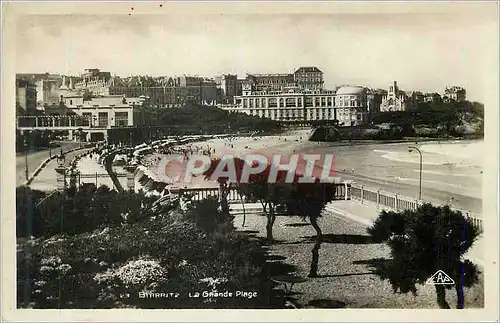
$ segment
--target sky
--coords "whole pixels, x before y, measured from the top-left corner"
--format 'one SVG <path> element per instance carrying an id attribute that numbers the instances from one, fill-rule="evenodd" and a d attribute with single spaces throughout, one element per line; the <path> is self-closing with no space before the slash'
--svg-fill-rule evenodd
<path id="1" fill-rule="evenodd" d="M 30 15 L 16 21 L 16 73 L 54 73 L 79 76 L 86 68 L 97 68 L 121 76 L 144 74 L 155 76 L 196 75 L 211 77 L 225 73 L 237 74 L 242 78 L 248 73 L 291 73 L 300 66 L 315 66 L 324 72 L 325 88 L 344 84 L 361 85 L 376 88 L 387 88 L 392 81 L 397 81 L 401 89 L 443 93 L 445 86 L 458 85 L 466 88 L 468 99 L 482 101 L 484 75 L 491 72 L 491 66 L 497 59 L 498 26 L 496 12 L 485 10 L 481 12 L 466 13 L 406 14 L 286 14 L 136 15 Z"/>

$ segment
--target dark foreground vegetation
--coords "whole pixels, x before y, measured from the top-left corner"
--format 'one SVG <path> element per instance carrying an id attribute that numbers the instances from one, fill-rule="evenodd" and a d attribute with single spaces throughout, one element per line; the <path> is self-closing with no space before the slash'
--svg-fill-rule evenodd
<path id="1" fill-rule="evenodd" d="M 317 235 L 311 238 L 312 246 L 309 279 L 318 279 L 319 251 L 331 235 L 325 234 L 318 220 L 322 217 L 324 207 L 336 193 L 331 185 L 314 183 L 284 183 L 284 173 L 279 171 L 277 184 L 267 183 L 267 170 L 263 176 L 253 176 L 248 183 L 236 183 L 237 192 L 263 205 L 266 219 L 265 238 L 259 238 L 235 229 L 228 205 L 227 196 L 232 187 L 224 177 L 218 178 L 221 195 L 194 202 L 187 196 L 174 197 L 161 203 L 141 193 L 116 191 L 90 184 L 70 188 L 63 192 L 49 194 L 24 187 L 17 188 L 17 303 L 20 308 L 247 308 L 285 308 L 287 298 L 270 278 L 292 272 L 289 265 L 278 261 L 268 254 L 268 245 L 278 243 L 273 236 L 273 226 L 278 215 L 297 216 L 309 221 Z M 436 286 L 437 303 L 442 308 L 451 308 L 446 299 L 446 290 L 453 287 L 457 295 L 457 308 L 464 308 L 464 288 L 479 282 L 479 272 L 476 266 L 461 258 L 473 244 L 480 232 L 459 212 L 426 204 L 414 211 L 382 212 L 375 224 L 368 230 L 370 241 L 387 244 L 391 249 L 391 259 L 363 259 L 363 264 L 372 268 L 372 273 L 389 280 L 395 292 L 416 293 L 416 285 L 422 285 L 439 269 L 452 277 L 456 285 Z M 210 176 L 221 161 L 215 159 L 204 176 Z M 236 168 L 240 179 L 241 159 Z"/>
<path id="2" fill-rule="evenodd" d="M 89 184 L 77 190 L 71 190 L 48 197 L 44 193 L 23 187 L 17 189 L 17 214 L 18 246 L 17 265 L 18 307 L 41 308 L 111 308 L 115 307 L 166 308 L 283 308 L 284 300 L 276 295 L 267 277 L 274 269 L 266 264 L 266 253 L 261 242 L 235 230 L 229 213 L 221 212 L 217 199 L 208 199 L 198 203 L 184 204 L 178 199 L 157 208 L 151 208 L 152 200 L 132 192 L 119 193 Z M 233 297 L 196 297 L 196 292 L 214 292 L 233 291 Z M 35 206 L 42 198 L 52 199 L 43 209 Z M 161 297 L 147 297 L 155 292 L 172 293 Z M 234 296 L 236 291 L 248 292 L 244 295 Z"/>

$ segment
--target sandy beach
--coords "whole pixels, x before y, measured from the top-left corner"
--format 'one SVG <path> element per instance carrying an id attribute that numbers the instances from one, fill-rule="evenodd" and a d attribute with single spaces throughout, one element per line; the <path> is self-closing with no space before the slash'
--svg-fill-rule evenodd
<path id="1" fill-rule="evenodd" d="M 414 198 L 418 198 L 419 184 L 419 156 L 417 152 L 408 153 L 408 145 L 416 143 L 369 143 L 360 144 L 313 142 L 307 140 L 310 129 L 289 132 L 280 136 L 235 137 L 216 139 L 184 145 L 192 149 L 208 149 L 212 151 L 211 158 L 230 155 L 240 157 L 249 154 L 262 154 L 266 156 L 277 154 L 288 156 L 294 154 L 334 154 L 335 175 L 344 180 L 352 180 L 357 183 Z M 450 205 L 477 213 L 482 211 L 482 158 L 485 154 L 483 150 L 484 146 L 482 141 L 427 141 L 415 145 L 421 149 L 423 155 L 422 184 L 422 198 L 430 202 Z M 142 164 L 154 174 L 158 175 L 158 160 L 166 155 L 154 153 L 144 156 Z M 194 177 L 190 183 L 178 183 L 174 186 L 199 187 L 217 187 L 216 183 L 206 181 L 201 177 Z"/>

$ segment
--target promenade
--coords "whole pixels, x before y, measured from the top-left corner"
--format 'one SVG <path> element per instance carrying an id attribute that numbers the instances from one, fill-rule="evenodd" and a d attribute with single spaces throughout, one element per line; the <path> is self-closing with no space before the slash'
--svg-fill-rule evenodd
<path id="1" fill-rule="evenodd" d="M 319 223 L 323 233 L 323 242 L 320 247 L 317 265 L 319 276 L 295 285 L 292 297 L 294 301 L 304 308 L 312 307 L 315 302 L 328 302 L 331 308 L 437 308 L 434 285 L 417 285 L 417 296 L 394 293 L 390 283 L 374 273 L 372 266 L 379 258 L 391 259 L 389 247 L 385 244 L 370 242 L 366 229 L 376 219 L 378 211 L 375 206 L 363 205 L 356 201 L 335 201 L 328 204 L 325 212 Z M 277 241 L 269 246 L 269 252 L 276 265 L 291 274 L 307 277 L 313 261 L 312 250 L 314 246 L 316 232 L 309 222 L 302 221 L 299 217 L 287 216 L 277 216 L 272 233 Z M 260 238 L 266 238 L 266 219 L 259 204 L 250 203 L 245 205 L 246 213 L 245 224 L 243 228 L 243 215 L 240 204 L 230 205 L 235 216 L 234 223 L 238 230 Z M 481 308 L 484 304 L 483 282 L 481 277 L 479 284 L 465 290 L 465 308 Z M 480 265 L 481 240 L 470 256 L 473 262 Z M 451 292 L 446 295 L 450 304 L 456 304 L 456 294 Z"/>
<path id="2" fill-rule="evenodd" d="M 57 159 L 52 159 L 41 171 L 34 179 L 30 185 L 31 189 L 38 190 L 47 191 L 51 191 L 57 189 L 57 178 L 55 169 L 58 167 Z M 64 166 L 68 167 L 71 161 L 77 156 L 85 152 L 95 149 L 95 147 L 93 147 L 70 152 L 65 154 L 65 161 Z M 56 150 L 55 153 L 59 153 Z"/>
<path id="3" fill-rule="evenodd" d="M 327 204 L 326 209 L 327 213 L 331 214 L 335 217 L 340 217 L 344 219 L 358 223 L 363 226 L 368 227 L 374 223 L 382 209 L 373 204 L 362 204 L 357 201 L 351 201 L 337 201 Z M 483 252 L 484 242 L 483 235 L 480 235 L 479 238 L 465 256 L 468 259 L 478 265 L 484 266 L 484 256 Z"/>
<path id="4" fill-rule="evenodd" d="M 30 151 L 27 156 L 28 164 L 28 171 L 29 175 L 41 164 L 50 156 L 49 149 L 45 149 L 38 151 Z M 22 186 L 26 180 L 25 174 L 26 162 L 26 157 L 23 152 L 16 154 L 16 186 Z M 60 147 L 52 147 L 52 154 L 59 154 L 61 149 L 64 151 L 66 151 L 79 147 L 79 142 L 60 142 Z M 54 178 L 55 181 L 55 175 Z"/>
<path id="5" fill-rule="evenodd" d="M 337 200 L 327 204 L 325 208 L 325 216 L 323 220 L 335 222 L 336 220 L 340 220 L 344 222 L 350 222 L 359 227 L 368 228 L 374 223 L 382 209 L 374 204 L 362 204 L 358 201 L 346 200 Z M 480 235 L 478 240 L 474 244 L 465 256 L 468 259 L 476 264 L 484 267 L 484 256 L 483 252 L 484 248 L 484 240 L 483 235 Z M 262 208 L 260 203 L 250 203 L 245 205 L 245 211 L 250 214 L 262 213 Z M 242 205 L 238 203 L 232 204 L 231 205 L 232 212 L 241 216 L 242 212 Z"/>

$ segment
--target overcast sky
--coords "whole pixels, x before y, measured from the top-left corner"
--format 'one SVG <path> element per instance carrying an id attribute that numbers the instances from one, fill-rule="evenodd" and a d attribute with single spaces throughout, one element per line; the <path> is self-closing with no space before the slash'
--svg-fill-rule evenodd
<path id="1" fill-rule="evenodd" d="M 403 14 L 277 15 L 125 15 L 77 16 L 31 15 L 17 21 L 16 36 L 16 72 L 21 73 L 41 73 L 45 72 L 78 75 L 86 68 L 99 68 L 117 75 L 147 74 L 155 76 L 188 74 L 212 77 L 224 73 L 234 73 L 242 77 L 247 73 L 289 73 L 301 66 L 316 66 L 324 72 L 326 88 L 342 84 L 357 84 L 366 86 L 386 88 L 395 79 L 402 89 L 443 92 L 446 85 L 459 85 L 465 87 L 471 100 L 482 100 L 483 75 L 491 72 L 491 64 L 496 61 L 497 29 L 495 12 L 464 14 L 407 15 Z"/>

